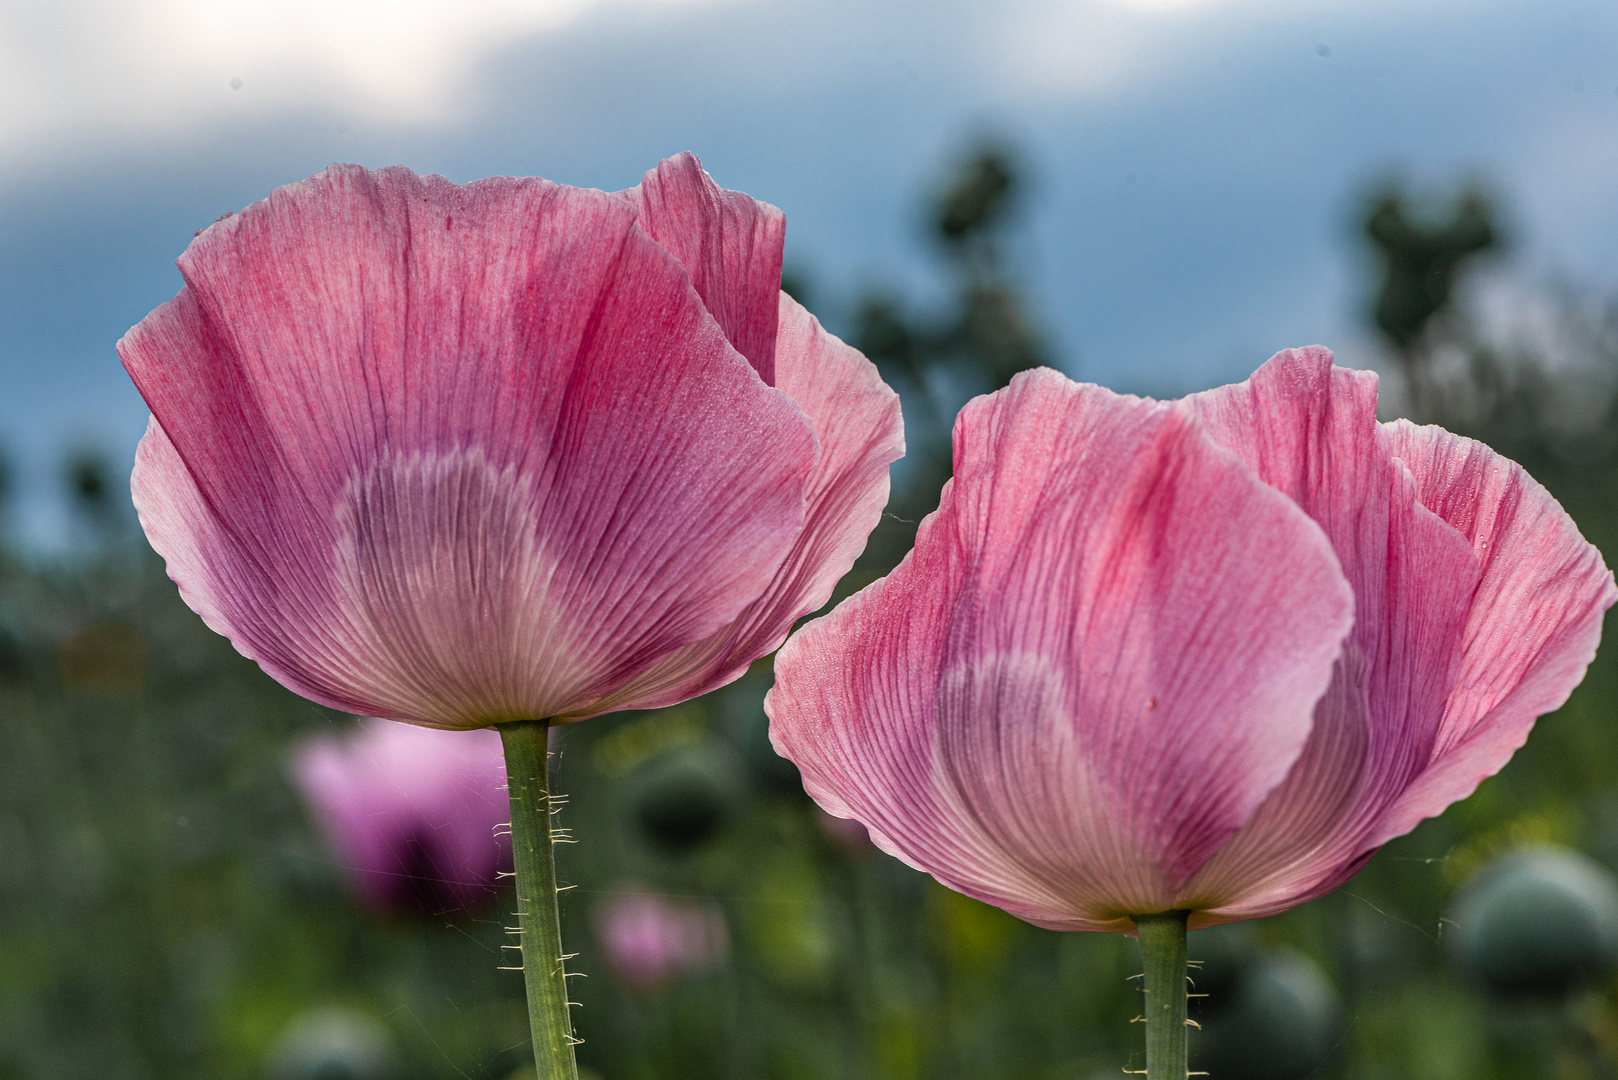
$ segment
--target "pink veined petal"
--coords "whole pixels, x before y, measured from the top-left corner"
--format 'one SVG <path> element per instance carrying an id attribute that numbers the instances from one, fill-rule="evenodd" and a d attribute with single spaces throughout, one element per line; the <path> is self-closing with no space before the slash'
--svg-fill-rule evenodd
<path id="1" fill-rule="evenodd" d="M 1364 861 L 1368 834 L 1384 810 L 1425 769 L 1460 662 L 1462 632 L 1478 578 L 1476 561 L 1463 537 L 1420 504 L 1409 472 L 1393 458 L 1375 418 L 1376 376 L 1333 367 L 1328 350 L 1314 348 L 1281 352 L 1245 383 L 1193 395 L 1183 403 L 1202 418 L 1215 441 L 1236 453 L 1263 479 L 1290 497 L 1325 529 L 1355 594 L 1355 623 L 1336 666 L 1331 686 L 1316 706 L 1310 740 L 1283 784 L 1187 887 L 1178 903 L 1212 913 L 1194 917 L 1193 926 L 1281 911 L 1334 888 Z"/>
<path id="2" fill-rule="evenodd" d="M 689 273 L 693 287 L 736 349 L 749 361 L 768 385 L 777 385 L 777 294 L 780 289 L 786 218 L 780 210 L 740 192 L 720 188 L 705 171 L 695 154 L 682 152 L 648 171 L 639 186 L 625 192 L 637 208 L 642 229 L 679 259 Z"/>
<path id="3" fill-rule="evenodd" d="M 703 308 L 677 261 L 640 231 L 624 198 L 531 180 L 494 179 L 461 186 L 406 171 L 334 167 L 202 232 L 180 261 L 187 286 L 120 341 L 120 356 L 155 414 L 132 484 L 143 524 L 194 608 L 290 689 L 343 710 L 453 728 L 521 717 L 589 715 L 595 703 L 675 649 L 714 634 L 767 586 L 803 525 L 805 483 L 817 452 L 810 422 L 785 394 L 764 386 Z"/>
<path id="4" fill-rule="evenodd" d="M 1377 846 L 1470 794 L 1483 779 L 1497 772 L 1526 739 L 1536 717 L 1559 708 L 1582 679 L 1599 643 L 1603 613 L 1618 597 L 1611 574 L 1597 549 L 1583 538 L 1560 504 L 1519 466 L 1480 443 L 1437 428 L 1400 421 L 1384 426 L 1393 452 L 1408 466 L 1423 504 L 1455 528 L 1470 543 L 1481 569 L 1481 581 L 1466 625 L 1459 677 L 1445 709 L 1425 771 L 1381 815 L 1367 841 Z"/>
<path id="5" fill-rule="evenodd" d="M 357 889 L 380 907 L 409 906 L 413 889 L 455 906 L 470 906 L 494 894 L 501 865 L 509 865 L 509 845 L 495 836 L 496 827 L 510 819 L 500 738 L 492 731 L 440 732 L 389 721 L 364 720 L 348 739 L 313 738 L 300 747 L 292 764 L 299 783 Z"/>
<path id="6" fill-rule="evenodd" d="M 795 634 L 776 659 L 776 684 L 766 700 L 775 747 L 798 764 L 810 794 L 831 814 L 863 821 L 879 846 L 955 888 L 1051 928 L 1129 930 L 1129 914 L 1162 910 L 1285 775 L 1308 735 L 1310 715 L 1352 620 L 1352 597 L 1323 534 L 1295 506 L 1210 442 L 1187 412 L 1037 370 L 963 410 L 955 432 L 956 476 L 901 567 Z"/>
<path id="7" fill-rule="evenodd" d="M 778 384 L 810 417 L 820 449 L 807 489 L 808 506 L 804 527 L 769 587 L 731 623 L 703 641 L 677 651 L 615 696 L 628 708 L 659 708 L 711 690 L 740 676 L 754 660 L 778 648 L 797 619 L 825 604 L 840 578 L 850 570 L 880 518 L 889 494 L 889 465 L 904 454 L 903 426 L 897 396 L 881 379 L 874 364 L 829 333 L 804 308 L 785 293 L 780 293 L 780 335 L 776 356 Z"/>

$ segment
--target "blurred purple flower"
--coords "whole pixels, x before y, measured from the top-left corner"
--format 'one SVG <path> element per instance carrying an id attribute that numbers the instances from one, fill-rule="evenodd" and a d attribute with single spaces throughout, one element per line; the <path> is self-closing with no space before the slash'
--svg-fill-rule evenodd
<path id="1" fill-rule="evenodd" d="M 638 893 L 615 897 L 602 907 L 597 918 L 598 937 L 614 975 L 623 983 L 634 990 L 649 990 L 666 982 L 683 971 L 720 963 L 728 950 L 728 936 L 722 912 L 712 903 L 689 904 L 679 903 L 657 895 Z"/>
<path id="2" fill-rule="evenodd" d="M 370 905 L 386 912 L 438 912 L 476 907 L 496 896 L 499 871 L 511 868 L 510 842 L 495 830 L 510 819 L 501 741 L 495 730 L 444 731 L 366 718 L 348 738 L 325 736 L 310 739 L 296 752 L 295 774 L 315 816 L 346 869 L 352 887 Z"/>

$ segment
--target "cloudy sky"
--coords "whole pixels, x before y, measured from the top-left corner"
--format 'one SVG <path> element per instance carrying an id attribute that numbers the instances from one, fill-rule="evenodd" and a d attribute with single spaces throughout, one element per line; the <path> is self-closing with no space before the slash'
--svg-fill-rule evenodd
<path id="1" fill-rule="evenodd" d="M 958 148 L 990 132 L 1022 149 L 1032 179 L 1018 247 L 1037 312 L 1069 373 L 1127 390 L 1171 394 L 1242 377 L 1279 346 L 1324 341 L 1347 362 L 1375 363 L 1375 343 L 1361 326 L 1367 262 L 1353 231 L 1358 198 L 1390 175 L 1436 191 L 1476 176 L 1502 196 L 1515 242 L 1509 271 L 1523 282 L 1560 276 L 1595 294 L 1618 293 L 1618 6 L 1604 0 L 690 0 L 65 0 L 0 0 L 0 437 L 21 474 L 20 526 L 36 545 L 61 539 L 56 472 L 64 448 L 92 444 L 127 462 L 146 416 L 112 352 L 118 336 L 179 287 L 173 260 L 197 228 L 333 161 L 405 165 L 462 180 L 506 172 L 612 189 L 631 185 L 661 156 L 691 148 L 721 182 L 782 206 L 789 216 L 789 261 L 808 274 L 827 323 L 841 329 L 860 290 L 878 284 L 924 298 L 937 284 L 917 208 Z"/>

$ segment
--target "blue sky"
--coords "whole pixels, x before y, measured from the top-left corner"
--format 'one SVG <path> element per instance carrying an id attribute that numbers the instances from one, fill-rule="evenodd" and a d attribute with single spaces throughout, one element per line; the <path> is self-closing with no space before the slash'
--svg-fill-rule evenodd
<path id="1" fill-rule="evenodd" d="M 1241 378 L 1279 346 L 1325 342 L 1347 363 L 1377 364 L 1376 342 L 1361 327 L 1367 260 L 1353 230 L 1358 197 L 1388 175 L 1437 190 L 1474 175 L 1501 195 L 1515 242 L 1507 275 L 1523 283 L 1560 275 L 1599 295 L 1618 292 L 1618 7 L 1607 0 L 1002 0 L 996 4 L 938 0 L 489 0 L 452 5 L 415 0 L 0 0 L 0 308 L 0 437 L 21 469 L 20 525 L 32 544 L 50 546 L 64 535 L 54 473 L 64 448 L 90 443 L 127 462 L 146 415 L 118 365 L 112 343 L 179 285 L 172 261 L 198 227 L 332 161 L 406 165 L 461 180 L 507 172 L 613 189 L 630 185 L 662 155 L 695 149 L 719 181 L 783 206 L 789 217 L 789 260 L 811 276 L 816 309 L 841 329 L 861 288 L 881 284 L 925 301 L 939 286 L 917 208 L 957 149 L 987 131 L 1021 148 L 1032 174 L 1017 245 L 1036 312 L 1071 375 L 1164 396 Z"/>

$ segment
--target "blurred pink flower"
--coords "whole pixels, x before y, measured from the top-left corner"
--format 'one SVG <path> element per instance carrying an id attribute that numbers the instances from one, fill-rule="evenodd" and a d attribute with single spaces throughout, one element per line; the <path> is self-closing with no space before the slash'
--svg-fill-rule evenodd
<path id="1" fill-rule="evenodd" d="M 1276 913 L 1337 888 L 1382 844 L 1471 792 L 1523 743 L 1536 717 L 1559 706 L 1584 675 L 1615 593 L 1611 573 L 1554 499 L 1519 467 L 1480 444 L 1433 427 L 1376 422 L 1376 376 L 1333 367 L 1324 348 L 1279 353 L 1248 381 L 1169 403 L 1126 397 L 1040 369 L 965 407 L 955 427 L 955 477 L 900 568 L 800 630 L 779 654 L 767 706 L 775 747 L 799 766 L 810 794 L 830 813 L 864 821 L 879 846 L 952 887 L 1053 929 L 1132 930 L 1131 915 L 1190 908 L 1192 927 Z"/>
<path id="2" fill-rule="evenodd" d="M 824 603 L 878 521 L 902 439 L 898 400 L 865 358 L 829 334 L 779 287 L 785 217 L 777 209 L 715 185 L 692 155 L 680 154 L 647 173 L 639 187 L 612 195 L 528 178 L 493 178 L 462 185 L 396 168 L 331 167 L 201 231 L 178 261 L 185 286 L 118 343 L 125 366 L 153 412 L 131 481 L 142 524 L 189 606 L 285 686 L 336 709 L 452 729 L 534 717 L 573 720 L 602 712 L 667 705 L 730 681 L 783 640 L 794 620 Z"/>
<path id="3" fill-rule="evenodd" d="M 476 906 L 493 898 L 498 891 L 497 874 L 511 865 L 510 837 L 498 828 L 510 820 L 501 739 L 493 730 L 448 732 L 366 718 L 349 737 L 321 736 L 306 740 L 296 751 L 293 772 L 357 893 L 374 907 L 391 912 L 421 911 L 430 914 Z"/>
<path id="4" fill-rule="evenodd" d="M 728 949 L 728 937 L 722 912 L 713 903 L 679 903 L 657 895 L 636 893 L 614 897 L 599 910 L 597 921 L 598 935 L 608 963 L 617 978 L 632 989 L 648 990 L 666 982 L 682 972 L 721 963 Z"/>

